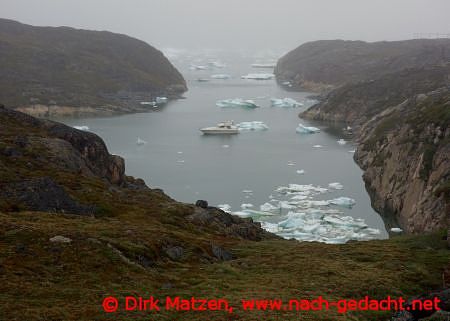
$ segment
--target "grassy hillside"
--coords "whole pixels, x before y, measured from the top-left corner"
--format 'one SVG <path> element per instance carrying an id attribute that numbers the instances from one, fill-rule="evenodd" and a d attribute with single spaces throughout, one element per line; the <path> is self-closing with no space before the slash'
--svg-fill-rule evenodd
<path id="1" fill-rule="evenodd" d="M 93 31 L 81 30 L 65 27 L 36 27 L 0 18 L 0 101 L 12 107 L 40 104 L 78 107 L 82 106 L 96 107 L 108 105 L 132 105 L 156 95 L 178 95 L 186 90 L 185 81 L 181 75 L 163 55 L 160 51 L 141 41 L 127 36 L 104 31 Z"/>
<path id="2" fill-rule="evenodd" d="M 324 40 L 305 43 L 288 53 L 279 60 L 275 70 L 277 80 L 281 83 L 288 81 L 296 88 L 316 89 L 316 90 L 333 88 L 349 82 L 375 79 L 381 76 L 408 68 L 417 68 L 444 63 L 450 61 L 450 39 L 418 39 L 413 40 L 386 42 L 377 42 L 369 43 L 361 41 Z"/>

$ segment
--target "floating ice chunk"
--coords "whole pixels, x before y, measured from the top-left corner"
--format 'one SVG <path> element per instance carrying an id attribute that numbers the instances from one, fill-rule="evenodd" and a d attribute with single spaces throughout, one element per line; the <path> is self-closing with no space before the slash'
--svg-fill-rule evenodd
<path id="1" fill-rule="evenodd" d="M 279 201 L 279 208 L 286 209 L 296 209 L 296 206 L 291 204 L 287 201 Z"/>
<path id="2" fill-rule="evenodd" d="M 290 199 L 294 201 L 299 200 L 304 200 L 308 198 L 308 196 L 304 195 L 296 195 L 294 196 Z"/>
<path id="3" fill-rule="evenodd" d="M 158 104 L 166 104 L 168 102 L 168 98 L 166 97 L 156 97 L 155 101 L 157 105 Z"/>
<path id="4" fill-rule="evenodd" d="M 144 140 L 142 140 L 142 139 L 138 137 L 136 143 L 138 145 L 144 145 L 148 143 Z"/>
<path id="5" fill-rule="evenodd" d="M 400 228 L 391 228 L 390 231 L 396 233 L 400 233 L 404 231 Z"/>
<path id="6" fill-rule="evenodd" d="M 142 105 L 145 105 L 156 106 L 156 103 L 153 101 L 144 101 L 139 103 Z"/>
<path id="7" fill-rule="evenodd" d="M 214 79 L 220 79 L 222 80 L 231 79 L 231 75 L 225 74 L 214 74 L 216 75 L 211 75 L 211 78 Z"/>
<path id="8" fill-rule="evenodd" d="M 297 134 L 298 133 L 305 134 L 311 134 L 320 132 L 320 129 L 316 127 L 308 127 L 301 124 L 299 124 L 296 129 Z"/>
<path id="9" fill-rule="evenodd" d="M 243 203 L 245 204 L 241 204 L 241 208 L 245 210 L 246 209 L 254 207 L 254 205 L 250 203 Z"/>
<path id="10" fill-rule="evenodd" d="M 314 186 L 310 184 L 306 185 L 294 184 L 289 184 L 289 186 L 282 186 L 277 188 L 276 191 L 280 193 L 285 194 L 290 192 L 294 192 L 295 193 L 300 192 L 304 195 L 311 194 L 309 193 L 317 194 L 324 193 L 328 191 L 328 189 L 320 187 L 321 186 Z"/>
<path id="11" fill-rule="evenodd" d="M 229 145 L 226 144 L 222 145 L 222 148 L 228 148 L 231 146 Z"/>
<path id="12" fill-rule="evenodd" d="M 238 124 L 237 125 L 238 129 L 242 131 L 259 130 L 257 131 L 266 130 L 269 128 L 264 122 L 260 121 L 250 121 L 248 122 L 242 122 Z"/>
<path id="13" fill-rule="evenodd" d="M 218 208 L 225 212 L 230 213 L 232 208 L 231 207 L 229 204 L 221 204 L 217 205 Z"/>
<path id="14" fill-rule="evenodd" d="M 334 189 L 338 190 L 342 190 L 344 188 L 342 184 L 337 182 L 332 183 L 328 184 L 328 187 Z"/>
<path id="15" fill-rule="evenodd" d="M 268 68 L 272 69 L 275 68 L 276 64 L 277 63 L 255 63 L 251 65 L 254 68 Z"/>
<path id="16" fill-rule="evenodd" d="M 233 108 L 238 107 L 251 108 L 255 108 L 260 107 L 252 100 L 246 100 L 238 98 L 234 98 L 236 99 L 230 99 L 220 100 L 216 102 L 216 106 L 223 108 Z"/>
<path id="17" fill-rule="evenodd" d="M 343 139 L 340 139 L 336 142 L 340 145 L 346 145 L 347 142 Z"/>
<path id="18" fill-rule="evenodd" d="M 351 150 L 347 152 L 351 153 L 355 153 L 357 151 L 355 150 Z"/>
<path id="19" fill-rule="evenodd" d="M 294 166 L 297 164 L 293 161 L 288 161 L 287 165 L 290 166 Z"/>
<path id="20" fill-rule="evenodd" d="M 280 229 L 278 225 L 279 224 L 266 222 L 261 222 L 261 227 L 269 232 L 274 233 L 280 232 L 279 231 Z"/>
<path id="21" fill-rule="evenodd" d="M 278 211 L 280 210 L 280 208 L 273 205 L 267 202 L 265 203 L 260 206 L 260 210 L 265 212 L 269 212 Z"/>
<path id="22" fill-rule="evenodd" d="M 206 70 L 207 68 L 207 66 L 201 65 L 196 65 L 192 64 L 190 67 L 191 70 Z"/>
<path id="23" fill-rule="evenodd" d="M 301 175 L 305 174 L 305 170 L 301 169 L 302 170 L 297 170 L 296 173 Z"/>
<path id="24" fill-rule="evenodd" d="M 183 154 L 183 152 L 182 151 L 178 151 L 177 154 Z"/>
<path id="25" fill-rule="evenodd" d="M 254 192 L 251 190 L 243 190 L 242 193 L 245 193 L 250 194 Z"/>
<path id="26" fill-rule="evenodd" d="M 80 126 L 74 126 L 72 127 L 78 130 L 87 131 L 89 131 L 89 127 L 84 125 Z"/>
<path id="27" fill-rule="evenodd" d="M 260 211 L 248 209 L 243 209 L 245 210 L 234 212 L 232 213 L 241 217 L 261 217 L 268 216 L 272 216 L 275 214 L 268 212 Z"/>
<path id="28" fill-rule="evenodd" d="M 272 108 L 273 107 L 278 107 L 293 108 L 303 106 L 303 104 L 291 98 L 286 98 L 280 99 L 276 98 L 272 98 L 271 101 Z"/>
<path id="29" fill-rule="evenodd" d="M 226 66 L 226 65 L 218 61 L 210 61 L 209 63 L 208 61 L 208 66 L 215 68 L 225 68 Z"/>
<path id="30" fill-rule="evenodd" d="M 179 164 L 185 163 L 185 160 L 177 160 L 177 163 L 181 163 Z"/>
<path id="31" fill-rule="evenodd" d="M 340 198 L 333 199 L 329 201 L 329 203 L 334 205 L 346 207 L 351 208 L 356 204 L 356 201 L 354 199 L 347 197 L 338 197 Z"/>
<path id="32" fill-rule="evenodd" d="M 240 77 L 243 79 L 261 80 L 269 80 L 274 78 L 274 74 L 270 73 L 250 73 L 248 74 Z"/>
<path id="33" fill-rule="evenodd" d="M 323 146 L 318 144 L 317 145 L 313 145 L 313 148 L 322 148 Z"/>

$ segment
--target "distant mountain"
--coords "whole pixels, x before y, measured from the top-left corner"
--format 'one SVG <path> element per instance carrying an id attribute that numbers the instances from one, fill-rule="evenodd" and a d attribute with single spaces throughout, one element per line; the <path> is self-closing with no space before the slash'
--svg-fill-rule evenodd
<path id="1" fill-rule="evenodd" d="M 293 88 L 300 88 L 317 91 L 329 90 L 345 83 L 378 78 L 386 74 L 409 68 L 418 68 L 430 65 L 435 65 L 450 61 L 450 39 L 419 39 L 402 41 L 369 43 L 361 41 L 324 40 L 306 43 L 288 53 L 279 60 L 275 70 L 278 83 L 290 82 Z"/>
<path id="2" fill-rule="evenodd" d="M 175 98 L 188 89 L 182 76 L 161 52 L 142 41 L 124 35 L 103 31 L 93 31 L 81 30 L 65 27 L 36 27 L 0 18 L 0 102 L 11 107 L 45 105 L 65 106 L 82 108 L 86 111 L 88 107 L 112 112 L 131 111 L 142 108 L 139 102 L 151 99 L 158 95 L 165 95 Z"/>

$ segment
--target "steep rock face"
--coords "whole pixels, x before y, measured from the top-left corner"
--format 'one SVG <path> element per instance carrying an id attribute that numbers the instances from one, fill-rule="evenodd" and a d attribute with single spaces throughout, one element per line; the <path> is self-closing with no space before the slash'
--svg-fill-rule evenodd
<path id="1" fill-rule="evenodd" d="M 182 76 L 160 51 L 141 41 L 127 36 L 103 31 L 78 30 L 66 27 L 36 27 L 0 18 L 0 101 L 11 107 L 32 107 L 37 110 L 46 109 L 56 112 L 54 107 L 68 108 L 77 107 L 82 114 L 97 111 L 105 113 L 115 113 L 132 111 L 136 109 L 141 110 L 140 101 L 149 100 L 158 95 L 176 97 L 186 90 L 186 83 Z"/>
<path id="2" fill-rule="evenodd" d="M 360 41 L 324 40 L 306 43 L 288 53 L 279 60 L 275 69 L 275 73 L 279 84 L 289 80 L 293 87 L 316 91 L 328 90 L 350 82 L 374 79 L 386 74 L 402 70 L 406 68 L 416 68 L 448 62 L 450 58 L 450 39 L 420 39 L 414 40 L 387 42 L 379 42 L 369 43 Z"/>
<path id="3" fill-rule="evenodd" d="M 444 87 L 435 91 L 411 97 L 400 104 L 388 108 L 375 116 L 361 127 L 358 140 L 359 146 L 355 154 L 355 159 L 364 171 L 363 177 L 372 200 L 373 207 L 385 216 L 385 221 L 388 228 L 393 224 L 400 224 L 405 231 L 412 233 L 437 230 L 449 226 L 450 210 L 450 87 Z"/>
<path id="4" fill-rule="evenodd" d="M 443 64 L 439 66 L 430 66 L 419 68 L 407 69 L 385 75 L 373 80 L 345 84 L 325 95 L 320 103 L 313 106 L 301 114 L 302 118 L 318 120 L 347 122 L 353 125 L 360 125 L 364 123 L 387 108 L 397 105 L 412 96 L 419 93 L 425 93 L 449 84 L 450 64 Z"/>

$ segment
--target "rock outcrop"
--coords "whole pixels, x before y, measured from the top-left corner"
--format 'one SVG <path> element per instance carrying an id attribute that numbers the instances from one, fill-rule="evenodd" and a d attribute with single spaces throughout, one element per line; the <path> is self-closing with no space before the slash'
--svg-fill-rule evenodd
<path id="1" fill-rule="evenodd" d="M 390 107 L 363 124 L 359 131 L 358 141 L 359 145 L 355 154 L 355 159 L 364 171 L 363 178 L 371 198 L 373 207 L 384 216 L 387 227 L 398 224 L 406 231 L 410 233 L 418 233 L 438 230 L 449 226 L 450 210 L 450 87 L 444 87 L 434 91 L 413 96 L 401 103 Z"/>
<path id="2" fill-rule="evenodd" d="M 182 76 L 161 52 L 142 41 L 123 35 L 107 32 L 81 30 L 65 27 L 36 27 L 19 23 L 11 20 L 0 19 L 0 101 L 10 107 L 18 108 L 29 113 L 42 116 L 56 114 L 109 114 L 142 111 L 146 108 L 139 103 L 162 95 L 174 98 L 178 97 L 187 90 L 185 81 Z"/>
<path id="3" fill-rule="evenodd" d="M 349 82 L 375 79 L 387 74 L 410 68 L 417 68 L 450 62 L 450 39 L 420 39 L 414 40 L 387 42 L 379 42 L 369 43 L 361 41 L 325 40 L 305 43 L 288 53 L 279 60 L 275 69 L 276 78 L 279 83 L 289 82 L 292 88 L 316 91 L 327 91 Z"/>

